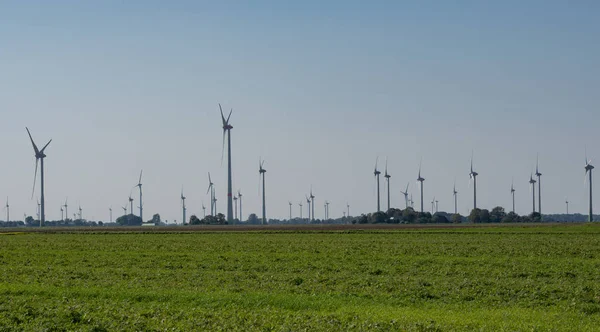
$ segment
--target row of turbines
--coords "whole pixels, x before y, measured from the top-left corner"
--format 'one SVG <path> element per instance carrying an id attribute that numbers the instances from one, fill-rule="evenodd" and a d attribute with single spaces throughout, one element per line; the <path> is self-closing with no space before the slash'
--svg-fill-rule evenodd
<path id="1" fill-rule="evenodd" d="M 539 169 L 539 157 L 536 161 L 535 173 L 530 174 L 529 184 L 532 195 L 532 211 L 541 214 L 542 208 L 542 201 L 541 178 L 542 174 Z M 589 213 L 588 220 L 593 221 L 593 201 L 592 197 L 593 193 L 592 182 L 592 171 L 594 167 L 588 158 L 586 152 L 585 165 L 585 172 L 586 180 L 589 184 Z M 469 177 L 470 181 L 473 185 L 473 209 L 477 209 L 477 177 L 479 174 L 474 170 L 473 163 L 473 156 L 471 159 Z M 377 157 L 373 174 L 374 174 L 377 188 L 377 211 L 381 212 L 380 181 L 381 172 L 378 168 L 378 159 Z M 420 212 L 424 213 L 424 192 L 423 188 L 425 180 L 421 173 L 422 163 L 419 166 L 417 181 L 420 189 Z M 386 161 L 384 175 L 387 187 L 387 205 L 388 211 L 391 207 L 390 196 L 390 181 L 391 175 L 388 171 L 387 159 Z M 410 200 L 408 195 L 409 181 L 405 190 L 400 192 L 404 195 L 405 201 L 405 207 L 414 207 L 414 202 L 411 195 Z M 458 206 L 457 201 L 458 193 L 455 182 L 452 193 L 454 200 L 454 214 L 458 213 Z M 511 185 L 510 191 L 512 198 L 512 212 L 515 212 L 515 191 L 514 182 Z M 431 213 L 438 212 L 438 205 L 439 201 L 434 198 L 431 203 Z M 537 203 L 537 212 L 536 209 L 536 183 L 538 188 Z M 567 213 L 569 201 L 566 199 Z"/>
<path id="2" fill-rule="evenodd" d="M 233 224 L 237 218 L 238 202 L 240 220 L 242 215 L 242 195 L 240 191 L 234 196 L 232 188 L 232 172 L 231 131 L 233 127 L 230 122 L 232 111 L 225 117 L 220 103 L 219 108 L 222 121 L 223 136 L 222 159 L 224 154 L 225 140 L 227 139 L 227 207 L 226 219 L 229 224 Z M 36 161 L 33 190 L 35 193 L 35 185 L 37 181 L 38 165 L 40 170 L 40 200 L 38 204 L 40 226 L 45 223 L 44 169 L 45 151 L 53 140 L 50 140 L 39 150 L 28 128 L 26 129 L 34 150 Z M 541 174 L 539 170 L 539 162 L 536 162 L 536 172 L 531 174 L 529 181 L 532 193 L 533 203 L 533 212 L 536 212 L 535 183 L 538 185 L 538 211 L 541 215 L 542 204 L 541 197 Z M 259 176 L 262 186 L 262 223 L 267 224 L 266 203 L 266 170 L 264 166 L 265 161 L 259 158 Z M 594 167 L 588 159 L 586 154 L 585 173 L 587 179 L 589 175 L 589 219 L 591 222 L 593 213 L 592 200 L 592 171 Z M 217 215 L 216 206 L 217 201 L 214 184 L 209 173 L 209 184 L 207 192 L 210 196 L 210 215 Z M 477 178 L 478 174 L 473 167 L 473 157 L 471 157 L 471 165 L 469 176 L 473 184 L 473 208 L 477 209 Z M 377 191 L 377 212 L 381 211 L 380 188 L 380 178 L 381 172 L 378 168 L 378 157 L 375 163 L 374 175 L 376 179 Z M 315 220 L 315 197 L 311 188 L 310 195 L 306 195 L 306 201 L 308 208 L 308 215 L 309 219 Z M 421 173 L 422 162 L 420 163 L 417 180 L 420 188 L 420 211 L 424 213 L 424 192 L 423 188 L 425 180 Z M 139 216 L 143 219 L 143 209 L 142 170 L 137 184 L 133 188 L 139 188 Z M 387 208 L 391 208 L 390 193 L 390 181 L 391 175 L 388 171 L 386 159 L 384 176 L 387 186 Z M 411 194 L 409 200 L 408 185 L 406 189 L 400 192 L 404 195 L 406 207 L 414 207 L 414 202 Z M 180 198 L 181 200 L 183 219 L 185 223 L 187 208 L 185 202 L 186 198 L 182 189 Z M 457 198 L 458 192 L 455 185 L 453 189 L 455 212 L 457 214 Z M 510 185 L 513 204 L 512 209 L 514 213 L 514 198 L 515 192 L 514 183 Z M 128 200 L 130 207 L 130 213 L 133 214 L 133 199 L 130 192 Z M 68 205 L 66 200 L 61 209 L 61 216 L 64 208 L 65 215 L 68 216 Z M 325 218 L 329 217 L 329 202 L 325 200 Z M 436 210 L 437 200 L 432 200 L 432 212 Z M 5 208 L 8 216 L 9 212 L 8 198 Z M 112 223 L 112 207 L 109 207 L 110 217 Z M 202 203 L 202 208 L 206 217 L 206 207 Z M 121 207 L 126 215 L 127 209 L 126 205 Z M 81 219 L 82 209 L 79 205 L 79 215 Z M 346 213 L 350 216 L 348 204 Z M 302 201 L 299 205 L 302 214 Z M 235 203 L 235 217 L 234 214 L 234 201 Z M 291 211 L 291 202 L 289 202 Z"/>

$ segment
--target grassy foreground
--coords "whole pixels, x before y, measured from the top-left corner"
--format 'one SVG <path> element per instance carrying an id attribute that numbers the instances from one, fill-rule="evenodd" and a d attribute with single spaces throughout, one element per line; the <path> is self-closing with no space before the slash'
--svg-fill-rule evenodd
<path id="1" fill-rule="evenodd" d="M 427 331 L 465 330 L 559 330 L 580 331 L 600 329 L 600 225 L 581 225 L 523 228 L 516 227 L 359 232 L 304 232 L 192 233 L 186 234 L 98 233 L 60 234 L 24 233 L 0 234 L 0 330 L 182 330 L 293 330 L 404 330 Z"/>

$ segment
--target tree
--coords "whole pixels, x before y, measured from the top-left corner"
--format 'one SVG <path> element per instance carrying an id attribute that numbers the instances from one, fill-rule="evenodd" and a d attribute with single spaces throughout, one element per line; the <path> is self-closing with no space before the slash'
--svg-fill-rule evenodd
<path id="1" fill-rule="evenodd" d="M 512 211 L 505 215 L 501 221 L 501 222 L 506 223 L 513 223 L 521 221 L 519 220 L 519 216 L 515 213 Z"/>
<path id="2" fill-rule="evenodd" d="M 529 217 L 531 220 L 531 222 L 541 222 L 541 217 L 540 213 L 536 212 L 534 212 L 530 214 Z"/>
<path id="3" fill-rule="evenodd" d="M 481 209 L 479 215 L 481 224 L 482 223 L 489 223 L 491 219 L 490 216 L 490 212 L 486 209 Z"/>
<path id="4" fill-rule="evenodd" d="M 414 223 L 418 216 L 418 215 L 414 210 L 413 208 L 409 207 L 403 211 L 402 216 L 403 221 L 407 223 Z"/>
<path id="5" fill-rule="evenodd" d="M 432 217 L 431 222 L 434 223 L 449 223 L 449 221 L 446 216 L 443 215 L 439 213 L 435 213 Z"/>
<path id="6" fill-rule="evenodd" d="M 451 221 L 456 224 L 458 223 L 462 223 L 463 217 L 459 214 L 453 214 Z"/>
<path id="7" fill-rule="evenodd" d="M 159 226 L 161 223 L 161 219 L 160 214 L 156 213 L 158 214 L 154 214 L 152 218 L 149 222 L 151 222 L 155 224 L 157 226 Z"/>
<path id="8" fill-rule="evenodd" d="M 141 218 L 132 214 L 128 214 L 130 215 L 124 215 L 116 219 L 116 223 L 123 226 L 138 226 L 142 225 L 143 222 Z"/>
<path id="9" fill-rule="evenodd" d="M 195 215 L 192 215 L 190 218 L 189 224 L 192 225 L 199 225 L 203 222 Z"/>
<path id="10" fill-rule="evenodd" d="M 35 221 L 33 217 L 31 216 L 27 216 L 25 220 L 26 226 L 35 226 Z"/>
<path id="11" fill-rule="evenodd" d="M 388 217 L 386 213 L 380 211 L 369 215 L 369 223 L 383 223 L 387 222 L 387 219 Z"/>
<path id="12" fill-rule="evenodd" d="M 468 218 L 468 220 L 472 223 L 479 223 L 481 222 L 480 217 L 480 209 L 472 209 L 472 210 Z"/>
<path id="13" fill-rule="evenodd" d="M 259 220 L 256 214 L 254 213 L 253 213 L 249 215 L 247 222 L 250 224 L 259 224 Z"/>
<path id="14" fill-rule="evenodd" d="M 494 208 L 493 208 L 491 212 L 490 213 L 490 222 L 497 223 L 502 222 L 502 221 L 506 215 L 505 211 L 503 207 L 498 206 Z"/>

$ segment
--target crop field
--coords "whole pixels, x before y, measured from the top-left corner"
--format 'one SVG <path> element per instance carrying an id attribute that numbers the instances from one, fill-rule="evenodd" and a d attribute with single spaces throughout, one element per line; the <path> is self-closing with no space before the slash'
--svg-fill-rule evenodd
<path id="1" fill-rule="evenodd" d="M 418 228 L 412 229 L 314 231 L 261 231 L 135 232 L 73 231 L 0 233 L 0 331 L 76 330 L 80 331 L 149 330 L 329 331 L 370 330 L 445 331 L 449 330 L 572 331 L 600 330 L 600 225 L 548 225 L 533 227 Z"/>

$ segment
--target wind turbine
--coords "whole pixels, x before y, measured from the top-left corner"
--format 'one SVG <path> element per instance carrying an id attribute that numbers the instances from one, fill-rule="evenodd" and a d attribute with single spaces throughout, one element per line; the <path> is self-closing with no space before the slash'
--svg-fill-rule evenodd
<path id="1" fill-rule="evenodd" d="M 228 177 L 227 200 L 227 220 L 230 225 L 233 221 L 233 212 L 232 189 L 232 185 L 231 148 L 231 130 L 233 127 L 229 122 L 230 117 L 232 113 L 232 108 L 226 120 L 222 110 L 221 104 L 219 104 L 222 119 L 223 137 L 223 141 L 222 156 L 225 142 L 225 135 L 227 132 L 228 142 Z"/>
<path id="2" fill-rule="evenodd" d="M 217 203 L 216 190 L 214 186 L 213 187 L 212 191 L 213 195 L 214 212 L 215 216 L 219 215 L 218 214 L 217 207 Z"/>
<path id="3" fill-rule="evenodd" d="M 537 176 L 538 188 L 538 211 L 540 215 L 540 221 L 542 218 L 541 212 L 542 214 L 541 205 L 542 207 L 541 198 L 541 179 L 542 173 L 539 172 L 539 153 L 538 156 L 536 160 L 536 171 L 535 175 Z"/>
<path id="4" fill-rule="evenodd" d="M 405 191 L 401 191 L 401 192 L 404 196 L 405 200 L 405 208 L 408 208 L 408 189 L 410 182 L 409 182 L 406 187 Z"/>
<path id="5" fill-rule="evenodd" d="M 315 197 L 312 191 L 312 187 L 310 193 L 310 194 L 312 210 L 312 218 L 313 222 L 315 220 L 314 207 L 314 199 Z"/>
<path id="6" fill-rule="evenodd" d="M 41 205 L 39 199 L 37 201 L 37 213 L 36 213 L 39 221 L 40 219 L 41 221 Z"/>
<path id="7" fill-rule="evenodd" d="M 121 207 L 123 209 L 125 217 L 126 215 L 127 217 L 127 205 L 126 207 L 127 203 L 126 205 Z"/>
<path id="8" fill-rule="evenodd" d="M 238 195 L 237 193 L 239 200 L 239 220 L 242 221 L 243 221 L 242 204 L 242 195 L 240 190 L 238 190 Z"/>
<path id="9" fill-rule="evenodd" d="M 133 204 L 134 200 L 131 196 L 131 192 L 130 195 L 128 199 L 130 204 L 130 214 L 134 215 L 133 214 Z"/>
<path id="10" fill-rule="evenodd" d="M 82 209 L 80 205 L 79 206 L 78 210 L 79 212 L 79 220 L 83 220 L 82 215 Z"/>
<path id="11" fill-rule="evenodd" d="M 238 206 L 237 202 L 238 200 L 238 196 L 236 195 L 233 196 L 234 206 L 234 220 L 239 220 L 238 217 Z"/>
<path id="12" fill-rule="evenodd" d="M 454 210 L 454 214 L 455 214 L 459 213 L 457 211 L 457 197 L 458 191 L 456 190 L 456 186 L 454 182 L 453 192 L 454 200 L 454 205 L 455 209 Z"/>
<path id="13" fill-rule="evenodd" d="M 421 206 L 421 213 L 425 212 L 424 211 L 424 207 L 423 190 L 423 183 L 425 180 L 426 179 L 421 176 L 421 168 L 422 162 L 420 162 L 419 169 L 418 177 L 417 181 L 420 182 Z M 411 199 L 412 201 L 412 198 Z"/>
<path id="14" fill-rule="evenodd" d="M 595 166 L 591 165 L 591 160 L 587 160 L 587 152 L 586 154 L 586 163 L 585 168 L 586 174 L 587 176 L 589 172 L 589 217 L 588 219 L 590 223 L 591 221 L 592 223 L 593 219 L 592 190 L 592 171 L 594 167 Z"/>
<path id="15" fill-rule="evenodd" d="M 204 219 L 206 216 L 206 208 L 203 202 L 202 205 Z"/>
<path id="16" fill-rule="evenodd" d="M 536 180 L 533 179 L 533 174 L 530 175 L 529 185 L 530 183 L 530 188 L 532 192 L 533 206 L 533 213 L 535 213 L 536 212 L 535 207 L 535 186 Z"/>
<path id="17" fill-rule="evenodd" d="M 41 159 L 40 176 L 40 182 L 41 192 L 40 196 L 41 202 L 40 217 L 41 215 L 40 222 L 40 227 L 44 226 L 45 220 L 45 206 L 44 183 L 44 160 L 46 156 L 44 152 L 47 147 L 51 143 L 52 139 L 40 150 L 39 150 L 32 137 L 28 128 L 26 127 L 27 131 L 33 147 L 35 154 L 36 162 L 36 166 L 34 176 L 34 181 L 32 193 L 32 199 L 34 194 L 35 188 L 36 179 L 37 175 L 38 163 Z"/>
<path id="18" fill-rule="evenodd" d="M 139 207 L 140 217 L 143 221 L 143 210 L 142 191 L 142 182 L 141 182 L 143 170 L 141 170 L 139 180 L 137 185 L 135 186 L 139 188 L 140 199 L 139 204 L 140 204 Z"/>
<path id="19" fill-rule="evenodd" d="M 289 206 L 289 219 L 291 222 L 292 218 L 292 202 L 290 201 L 288 202 Z"/>
<path id="20" fill-rule="evenodd" d="M 326 206 L 326 220 L 329 220 L 329 206 L 330 202 L 328 201 L 325 202 Z"/>
<path id="21" fill-rule="evenodd" d="M 261 161 L 259 158 L 259 179 L 262 175 L 262 223 L 263 225 L 267 223 L 266 214 L 266 210 L 265 181 L 265 177 L 266 169 L 264 169 L 264 160 Z"/>
<path id="22" fill-rule="evenodd" d="M 378 162 L 378 158 L 377 157 L 374 171 L 374 175 L 376 179 L 377 185 L 377 212 L 380 212 L 380 180 L 379 182 L 381 172 L 377 169 Z"/>
<path id="23" fill-rule="evenodd" d="M 566 214 L 569 215 L 569 202 L 567 197 L 565 201 L 566 205 Z"/>
<path id="24" fill-rule="evenodd" d="M 388 162 L 386 157 L 385 175 L 384 176 L 385 180 L 386 178 L 387 188 L 387 207 L 389 211 L 391 207 L 390 202 L 390 180 L 391 176 L 388 172 Z"/>
<path id="25" fill-rule="evenodd" d="M 186 212 L 187 210 L 185 202 L 186 198 L 184 195 L 183 190 L 183 188 L 182 188 L 180 197 L 182 205 L 183 222 L 185 225 L 186 219 Z"/>
<path id="26" fill-rule="evenodd" d="M 209 185 L 207 190 L 207 194 L 209 194 L 209 191 L 211 195 L 210 198 L 210 210 L 211 216 L 214 215 L 214 193 L 213 188 L 214 190 L 214 184 L 211 179 L 210 172 L 208 173 Z"/>
<path id="27" fill-rule="evenodd" d="M 347 216 L 350 217 L 350 206 L 347 202 Z"/>
<path id="28" fill-rule="evenodd" d="M 64 207 L 65 209 L 65 217 L 63 218 L 68 219 L 68 196 L 65 201 Z"/>
<path id="29" fill-rule="evenodd" d="M 477 209 L 477 195 L 476 186 L 477 184 L 476 179 L 478 175 L 478 173 L 473 170 L 473 155 L 471 158 L 471 166 L 469 175 L 471 180 L 473 180 L 474 196 L 474 209 Z"/>
<path id="30" fill-rule="evenodd" d="M 434 214 L 435 212 L 435 197 L 433 197 L 433 200 L 431 202 L 431 213 Z"/>
<path id="31" fill-rule="evenodd" d="M 307 205 L 308 209 L 308 219 L 310 222 L 311 218 L 311 200 L 309 196 L 306 196 Z"/>
<path id="32" fill-rule="evenodd" d="M 109 207 L 110 221 L 111 224 L 113 219 L 112 215 L 112 211 L 113 213 L 112 207 Z"/>
<path id="33" fill-rule="evenodd" d="M 435 200 L 435 212 L 438 213 L 439 211 L 438 207 L 439 205 L 439 201 L 437 200 Z"/>
<path id="34" fill-rule="evenodd" d="M 7 196 L 5 208 L 6 212 L 6 222 L 9 222 L 10 220 L 10 207 L 8 198 Z"/>
<path id="35" fill-rule="evenodd" d="M 300 211 L 300 220 L 302 220 L 302 209 L 303 205 L 302 201 L 297 205 L 299 205 Z"/>
<path id="36" fill-rule="evenodd" d="M 60 208 L 61 216 L 61 221 L 65 222 L 64 221 L 64 210 L 62 204 Z"/>
<path id="37" fill-rule="evenodd" d="M 511 184 L 511 189 L 512 203 L 512 212 L 515 213 L 515 197 L 514 180 Z"/>

